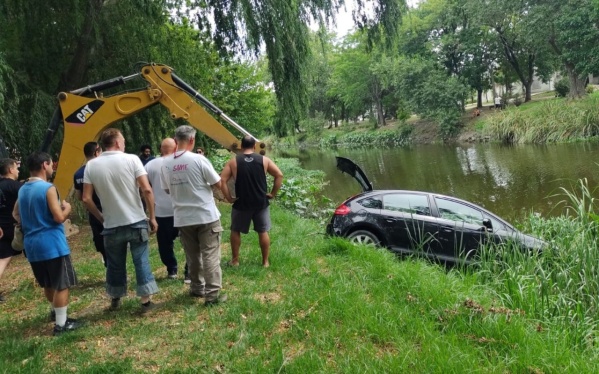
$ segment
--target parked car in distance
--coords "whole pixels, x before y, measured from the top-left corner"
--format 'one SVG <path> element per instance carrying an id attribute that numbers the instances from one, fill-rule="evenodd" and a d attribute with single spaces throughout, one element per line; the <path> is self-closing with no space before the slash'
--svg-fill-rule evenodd
<path id="1" fill-rule="evenodd" d="M 457 198 L 429 192 L 402 190 L 375 190 L 363 171 L 351 160 L 337 156 L 337 168 L 355 178 L 364 191 L 349 198 L 337 207 L 326 229 L 328 235 L 346 237 L 353 242 L 386 248 L 400 254 L 415 254 L 427 256 L 434 260 L 453 263 L 462 262 L 470 263 L 483 244 L 512 242 L 523 250 L 540 251 L 547 244 L 543 241 L 520 232 L 503 219 L 483 208 L 472 203 Z"/>

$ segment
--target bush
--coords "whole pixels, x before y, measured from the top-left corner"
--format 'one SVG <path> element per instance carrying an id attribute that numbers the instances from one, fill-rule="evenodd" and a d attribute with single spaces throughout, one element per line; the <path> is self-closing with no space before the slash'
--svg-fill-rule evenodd
<path id="1" fill-rule="evenodd" d="M 587 85 L 585 89 L 585 92 L 590 95 L 591 94 L 595 91 L 595 87 L 592 85 Z"/>
<path id="2" fill-rule="evenodd" d="M 566 97 L 568 94 L 570 90 L 570 85 L 569 80 L 567 77 L 563 77 L 555 83 L 555 87 L 556 95 L 559 97 Z"/>
<path id="3" fill-rule="evenodd" d="M 326 120 L 323 114 L 317 111 L 315 118 L 306 118 L 300 121 L 300 128 L 305 129 L 309 136 L 320 136 L 324 130 L 326 124 Z"/>

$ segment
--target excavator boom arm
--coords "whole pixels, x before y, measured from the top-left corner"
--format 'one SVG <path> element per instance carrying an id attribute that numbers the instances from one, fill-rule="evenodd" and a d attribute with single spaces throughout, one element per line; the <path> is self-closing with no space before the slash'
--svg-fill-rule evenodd
<path id="1" fill-rule="evenodd" d="M 192 126 L 214 140 L 226 149 L 234 152 L 240 150 L 239 140 L 214 117 L 218 116 L 245 135 L 253 136 L 224 114 L 219 109 L 172 72 L 171 68 L 165 65 L 150 64 L 142 67 L 141 72 L 127 77 L 119 77 L 66 93 L 62 91 L 58 96 L 60 108 L 55 112 L 41 149 L 47 152 L 61 122 L 64 126 L 64 137 L 54 183 L 62 196 L 66 196 L 73 185 L 73 174 L 84 162 L 83 147 L 86 142 L 98 139 L 101 132 L 117 121 L 127 118 L 153 105 L 160 104 L 167 108 L 172 119 L 185 119 Z M 98 91 L 119 85 L 139 76 L 148 81 L 148 87 L 139 90 L 106 97 L 98 96 Z M 207 109 L 215 114 L 210 114 Z"/>

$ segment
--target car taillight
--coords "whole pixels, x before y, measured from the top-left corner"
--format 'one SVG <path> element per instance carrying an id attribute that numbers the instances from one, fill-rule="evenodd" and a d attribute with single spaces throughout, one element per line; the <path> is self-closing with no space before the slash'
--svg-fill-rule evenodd
<path id="1" fill-rule="evenodd" d="M 334 215 L 346 215 L 350 213 L 351 211 L 351 210 L 347 205 L 343 204 L 341 204 L 341 205 L 337 207 L 334 213 Z"/>

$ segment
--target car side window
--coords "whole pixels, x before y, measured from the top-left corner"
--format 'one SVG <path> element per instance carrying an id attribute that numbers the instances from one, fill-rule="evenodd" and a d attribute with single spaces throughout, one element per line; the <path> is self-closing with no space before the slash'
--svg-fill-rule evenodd
<path id="1" fill-rule="evenodd" d="M 382 202 L 379 196 L 376 196 L 372 197 L 367 197 L 362 199 L 358 201 L 359 202 L 357 203 L 366 208 L 375 209 L 382 209 Z"/>
<path id="2" fill-rule="evenodd" d="M 413 214 L 424 215 L 430 216 L 431 214 L 427 196 L 418 194 L 386 194 L 383 198 L 383 209 L 391 211 Z"/>
<path id="3" fill-rule="evenodd" d="M 435 197 L 435 201 L 438 208 L 441 218 L 459 222 L 460 221 L 473 224 L 483 225 L 483 217 L 482 212 L 469 206 L 453 201 L 441 198 Z"/>

